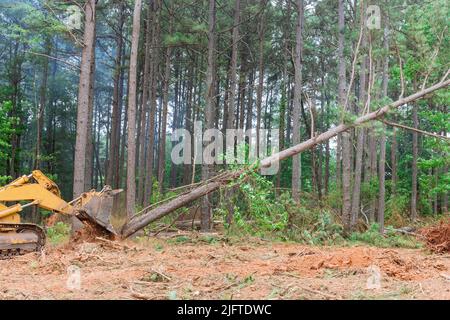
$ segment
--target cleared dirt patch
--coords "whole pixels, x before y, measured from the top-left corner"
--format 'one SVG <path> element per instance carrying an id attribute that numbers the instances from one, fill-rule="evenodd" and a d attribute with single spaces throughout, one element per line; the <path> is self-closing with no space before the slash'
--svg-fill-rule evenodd
<path id="1" fill-rule="evenodd" d="M 199 299 L 370 299 L 375 298 L 398 299 L 450 299 L 450 260 L 448 255 L 431 254 L 424 250 L 400 249 L 384 249 L 369 247 L 314 247 L 296 244 L 262 242 L 258 240 L 250 241 L 248 245 L 232 244 L 220 241 L 210 244 L 198 240 L 198 235 L 193 234 L 189 243 L 176 244 L 174 240 L 155 239 L 137 243 L 131 241 L 119 242 L 100 240 L 93 242 L 75 242 L 61 247 L 48 247 L 43 255 L 32 254 L 7 261 L 0 261 L 0 299 Z M 69 290 L 67 284 L 71 265 L 80 268 L 81 289 Z M 373 290 L 367 289 L 367 281 L 374 266 L 380 269 L 380 288 Z"/>

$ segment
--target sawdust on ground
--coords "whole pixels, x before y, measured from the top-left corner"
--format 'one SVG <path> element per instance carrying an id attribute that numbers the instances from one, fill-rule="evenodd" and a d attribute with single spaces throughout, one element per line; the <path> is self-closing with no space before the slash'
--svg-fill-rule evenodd
<path id="1" fill-rule="evenodd" d="M 304 299 L 450 299 L 450 255 L 432 253 L 424 249 L 386 249 L 362 246 L 352 247 L 317 247 L 286 243 L 274 243 L 250 239 L 248 244 L 232 244 L 220 241 L 211 244 L 196 240 L 200 236 L 192 234 L 190 242 L 179 244 L 172 240 L 156 239 L 137 242 L 130 241 L 118 242 L 96 239 L 89 242 L 73 242 L 60 246 L 48 246 L 42 255 L 32 254 L 5 261 L 0 261 L 0 299 Z M 368 279 L 373 276 L 373 269 L 380 269 L 378 289 L 368 289 Z M 81 282 L 78 288 L 73 272 L 74 266 L 80 273 Z"/>

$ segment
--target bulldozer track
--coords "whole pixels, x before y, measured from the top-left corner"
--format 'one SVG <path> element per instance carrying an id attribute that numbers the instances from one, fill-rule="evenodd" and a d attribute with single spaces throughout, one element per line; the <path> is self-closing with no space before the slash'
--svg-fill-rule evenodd
<path id="1" fill-rule="evenodd" d="M 34 250 L 25 249 L 25 248 L 4 249 L 0 249 L 0 260 L 4 260 L 11 259 L 17 256 L 23 255 L 27 253 L 36 252 L 40 252 L 45 245 L 46 237 L 44 230 L 40 226 L 33 224 L 25 224 L 19 223 L 21 224 L 0 223 L 0 230 L 5 228 L 8 229 L 15 229 L 16 233 L 21 233 L 25 231 L 33 232 L 37 235 L 38 239 Z"/>

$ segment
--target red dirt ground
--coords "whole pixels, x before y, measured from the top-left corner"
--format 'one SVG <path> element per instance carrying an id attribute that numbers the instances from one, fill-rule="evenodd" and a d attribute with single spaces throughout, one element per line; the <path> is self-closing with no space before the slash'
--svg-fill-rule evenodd
<path id="1" fill-rule="evenodd" d="M 425 228 L 420 230 L 420 234 L 424 236 L 426 240 L 428 247 L 433 251 L 437 253 L 450 252 L 450 218 L 446 222 L 442 221 L 437 225 Z"/>
<path id="2" fill-rule="evenodd" d="M 315 247 L 296 244 L 272 243 L 249 239 L 247 245 L 233 244 L 220 241 L 212 244 L 205 243 L 198 234 L 192 233 L 188 243 L 178 244 L 173 240 L 158 239 L 142 241 L 111 242 L 103 239 L 93 242 L 73 243 L 55 247 L 48 246 L 43 255 L 31 254 L 14 259 L 0 262 L 0 299 L 203 299 L 450 299 L 450 256 L 433 254 L 424 249 L 385 249 L 370 247 Z M 67 286 L 68 270 L 72 265 L 79 266 L 81 273 L 81 289 L 69 290 Z M 367 289 L 367 281 L 372 274 L 370 270 L 377 267 L 381 270 L 381 287 L 377 289 Z"/>

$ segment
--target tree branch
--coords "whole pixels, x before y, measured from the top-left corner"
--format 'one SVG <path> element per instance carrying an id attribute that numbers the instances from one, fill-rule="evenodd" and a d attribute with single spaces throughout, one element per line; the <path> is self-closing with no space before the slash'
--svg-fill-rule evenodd
<path id="1" fill-rule="evenodd" d="M 445 140 L 450 140 L 450 138 L 448 137 L 432 133 L 418 129 L 411 127 L 395 123 L 380 119 L 379 121 L 380 121 L 386 124 L 387 125 L 394 127 L 396 127 L 419 133 L 433 137 Z"/>
<path id="2" fill-rule="evenodd" d="M 24 52 L 39 56 L 47 57 L 47 58 L 61 62 L 79 71 L 81 70 L 80 67 L 73 64 L 62 59 L 56 57 L 50 56 L 46 54 L 35 52 L 30 51 L 26 51 Z"/>

